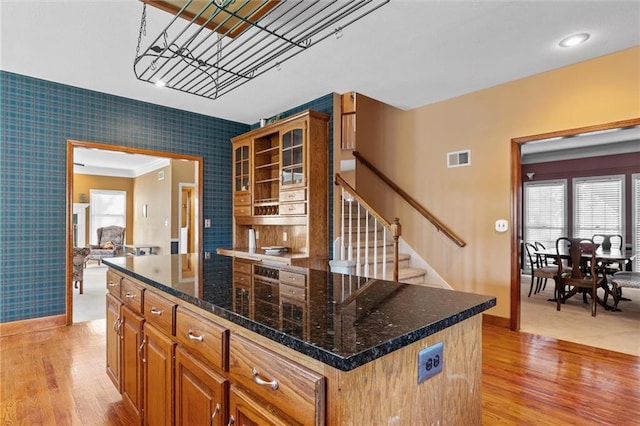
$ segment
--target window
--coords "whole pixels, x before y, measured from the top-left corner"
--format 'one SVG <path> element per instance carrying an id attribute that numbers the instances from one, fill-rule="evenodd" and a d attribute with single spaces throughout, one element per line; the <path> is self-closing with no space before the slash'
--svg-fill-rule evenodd
<path id="1" fill-rule="evenodd" d="M 601 177 L 579 178 L 573 179 L 574 193 L 574 237 L 590 238 L 595 234 L 620 234 L 624 236 L 624 176 L 605 176 Z"/>
<path id="2" fill-rule="evenodd" d="M 524 182 L 524 228 L 523 233 L 524 241 L 532 243 L 537 241 L 542 243 L 548 248 L 555 247 L 556 238 L 567 235 L 567 209 L 566 194 L 567 180 L 552 180 L 550 181 Z"/>
<path id="3" fill-rule="evenodd" d="M 640 174 L 634 174 L 632 177 L 632 213 L 633 217 L 632 240 L 633 253 L 636 257 L 633 263 L 633 270 L 640 273 Z"/>
<path id="4" fill-rule="evenodd" d="M 101 227 L 114 225 L 126 227 L 126 191 L 96 190 L 91 189 L 90 192 L 90 244 L 97 244 L 97 229 Z"/>

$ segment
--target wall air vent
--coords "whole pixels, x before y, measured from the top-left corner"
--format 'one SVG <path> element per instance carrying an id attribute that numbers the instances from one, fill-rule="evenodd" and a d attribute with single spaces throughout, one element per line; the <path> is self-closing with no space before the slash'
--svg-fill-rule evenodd
<path id="1" fill-rule="evenodd" d="M 447 153 L 447 168 L 466 166 L 470 165 L 470 150 L 462 150 L 464 151 L 451 152 Z"/>

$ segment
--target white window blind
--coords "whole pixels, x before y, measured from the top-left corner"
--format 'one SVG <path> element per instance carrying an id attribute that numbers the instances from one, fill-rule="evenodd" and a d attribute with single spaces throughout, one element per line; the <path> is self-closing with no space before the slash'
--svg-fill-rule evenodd
<path id="1" fill-rule="evenodd" d="M 595 234 L 620 234 L 624 236 L 624 176 L 609 176 L 605 177 L 577 178 L 573 180 L 574 190 L 574 237 L 590 238 Z"/>
<path id="2" fill-rule="evenodd" d="M 126 191 L 96 190 L 91 189 L 90 192 L 90 244 L 97 244 L 97 229 L 106 226 L 126 226 Z"/>
<path id="3" fill-rule="evenodd" d="M 558 237 L 567 236 L 567 199 L 566 194 L 567 180 L 551 180 L 550 181 L 524 182 L 524 203 L 523 207 L 524 217 L 524 223 L 523 236 L 525 241 L 530 243 L 541 242 L 547 248 L 553 248 Z"/>
<path id="4" fill-rule="evenodd" d="M 634 174 L 632 177 L 632 187 L 633 185 L 632 194 L 633 217 L 632 228 L 632 241 L 633 253 L 636 257 L 633 263 L 633 270 L 640 273 L 640 174 Z"/>

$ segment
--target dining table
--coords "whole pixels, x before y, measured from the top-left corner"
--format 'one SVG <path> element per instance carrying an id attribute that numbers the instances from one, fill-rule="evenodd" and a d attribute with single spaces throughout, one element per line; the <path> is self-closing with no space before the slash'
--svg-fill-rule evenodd
<path id="1" fill-rule="evenodd" d="M 631 251 L 612 248 L 608 249 L 603 249 L 602 247 L 598 247 L 595 253 L 595 257 L 597 264 L 597 270 L 601 271 L 605 280 L 605 285 L 607 280 L 607 275 L 605 272 L 606 266 L 615 263 L 619 263 L 623 265 L 630 264 L 635 260 L 636 255 L 632 255 Z M 558 258 L 558 252 L 556 248 L 547 248 L 545 249 L 536 250 L 534 253 L 537 257 L 542 258 L 556 262 Z M 613 310 L 614 308 L 606 304 L 606 301 L 601 299 L 600 297 L 596 297 L 599 304 L 603 306 L 607 310 Z M 561 251 L 560 256 L 561 259 L 570 259 L 570 255 L 568 251 Z M 584 259 L 591 259 L 592 257 L 591 253 L 585 252 L 580 256 Z M 550 301 L 557 302 L 557 295 L 554 294 L 554 298 L 548 300 Z"/>

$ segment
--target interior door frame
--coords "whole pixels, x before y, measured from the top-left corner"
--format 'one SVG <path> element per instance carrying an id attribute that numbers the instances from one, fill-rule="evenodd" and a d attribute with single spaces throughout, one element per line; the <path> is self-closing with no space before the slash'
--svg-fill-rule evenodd
<path id="1" fill-rule="evenodd" d="M 197 218 L 203 218 L 203 168 L 204 162 L 202 157 L 176 153 L 135 148 L 92 142 L 72 140 L 67 140 L 66 191 L 66 236 L 66 313 L 66 325 L 71 325 L 73 321 L 73 299 L 74 295 L 72 270 L 73 244 L 73 205 L 74 165 L 74 148 L 78 147 L 122 152 L 130 154 L 139 154 L 179 160 L 195 161 L 197 178 L 196 187 L 197 201 L 196 199 Z M 196 219 L 195 240 L 194 244 L 201 252 L 203 240 L 203 228 Z M 202 262 L 199 262 L 199 267 L 202 268 Z M 202 271 L 199 271 L 199 276 L 202 276 Z"/>
<path id="2" fill-rule="evenodd" d="M 613 122 L 534 135 L 511 139 L 511 222 L 514 226 L 511 235 L 511 252 L 510 329 L 517 332 L 520 328 L 521 314 L 521 278 L 520 267 L 522 233 L 522 177 L 521 146 L 527 143 L 540 140 L 575 136 L 581 134 L 618 128 L 631 127 L 640 125 L 640 118 Z"/>
<path id="3" fill-rule="evenodd" d="M 182 236 L 181 231 L 183 215 L 182 214 L 182 205 L 185 200 L 183 200 L 183 190 L 186 188 L 190 189 L 193 193 L 197 186 L 196 184 L 180 182 L 178 186 L 179 187 L 178 212 L 178 253 L 180 253 L 180 249 L 182 244 Z M 190 224 L 192 220 L 194 215 L 191 211 L 191 217 L 187 218 Z M 191 226 L 189 226 L 189 233 L 193 233 L 193 230 Z M 194 225 L 198 220 L 193 220 Z M 190 251 L 188 247 L 188 252 Z M 187 239 L 188 242 L 188 236 Z"/>

